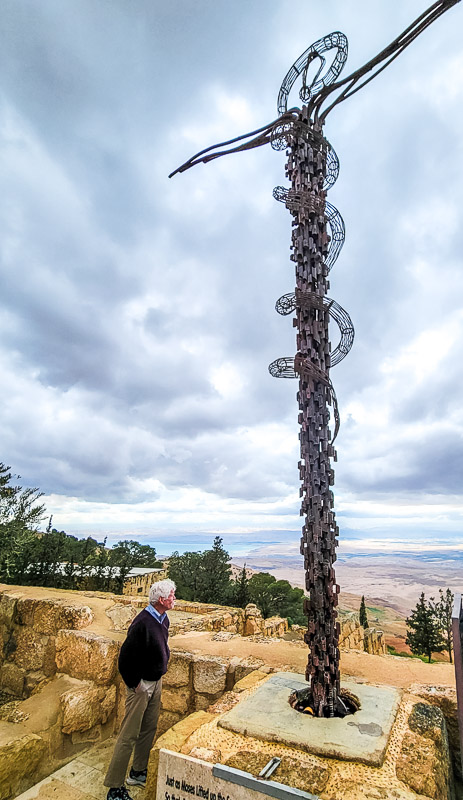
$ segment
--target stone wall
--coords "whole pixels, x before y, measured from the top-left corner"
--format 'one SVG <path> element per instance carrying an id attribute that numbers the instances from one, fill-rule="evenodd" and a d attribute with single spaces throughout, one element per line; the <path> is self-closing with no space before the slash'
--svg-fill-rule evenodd
<path id="1" fill-rule="evenodd" d="M 339 640 L 339 647 L 343 649 L 354 649 L 363 650 L 371 654 L 380 655 L 387 653 L 387 649 L 383 632 L 372 628 L 364 629 L 360 624 L 358 613 L 353 612 L 340 618 L 340 624 L 341 630 Z"/>
<path id="2" fill-rule="evenodd" d="M 158 736 L 192 712 L 204 710 L 221 698 L 224 693 L 231 690 L 237 682 L 255 670 L 269 671 L 261 660 L 253 658 L 241 659 L 237 657 L 225 658 L 207 655 L 198 655 L 173 649 L 167 672 L 163 679 L 163 687 Z"/>
<path id="3" fill-rule="evenodd" d="M 123 587 L 123 594 L 126 595 L 134 595 L 132 596 L 142 595 L 146 598 L 152 584 L 167 578 L 167 571 L 159 568 L 145 574 L 130 576 L 130 575 L 125 579 Z"/>
<path id="4" fill-rule="evenodd" d="M 368 629 L 364 630 L 364 650 L 371 654 L 378 655 L 387 654 L 387 648 L 383 632 L 378 629 Z"/>
<path id="5" fill-rule="evenodd" d="M 87 605 L 67 604 L 64 600 L 35 599 L 7 590 L 0 592 L 0 634 L 3 647 L 0 659 L 0 691 L 12 699 L 0 707 L 0 800 L 15 796 L 37 782 L 93 743 L 104 740 L 118 731 L 124 713 L 125 687 L 117 669 L 120 642 L 86 629 L 93 621 L 92 610 Z M 189 653 L 172 648 L 172 654 L 164 685 L 158 736 L 193 711 L 204 709 L 214 703 L 240 679 L 264 664 L 258 659 L 223 658 Z M 119 610 L 134 611 L 132 604 L 120 603 Z"/>
<path id="6" fill-rule="evenodd" d="M 339 645 L 339 649 L 350 650 L 362 650 L 374 655 L 381 655 L 387 653 L 387 647 L 385 641 L 383 632 L 379 630 L 370 628 L 364 629 L 360 624 L 359 618 L 357 613 L 353 612 L 339 619 L 340 626 Z M 292 630 L 298 632 L 301 639 L 303 639 L 306 629 L 304 626 L 293 626 Z"/>
<path id="7" fill-rule="evenodd" d="M 253 604 L 248 604 L 245 609 L 220 606 L 195 602 L 178 600 L 174 609 L 199 617 L 197 619 L 192 618 L 179 622 L 174 622 L 171 626 L 171 634 L 183 633 L 193 630 L 201 630 L 218 632 L 222 631 L 239 634 L 243 636 L 255 635 L 277 637 L 283 636 L 287 632 L 289 627 L 287 619 L 279 617 L 263 618 L 259 609 Z"/>
<path id="8" fill-rule="evenodd" d="M 252 604 L 248 604 L 245 609 L 220 606 L 189 601 L 176 600 L 175 611 L 172 615 L 170 622 L 170 636 L 195 631 L 225 632 L 247 636 L 281 637 L 288 631 L 289 625 L 286 618 L 274 617 L 264 619 L 258 608 Z M 130 596 L 106 595 L 114 600 L 114 605 L 105 612 L 111 621 L 113 630 L 120 631 L 125 631 L 140 609 L 146 607 L 146 598 L 141 598 Z M 179 618 L 175 612 L 184 612 L 185 618 Z"/>

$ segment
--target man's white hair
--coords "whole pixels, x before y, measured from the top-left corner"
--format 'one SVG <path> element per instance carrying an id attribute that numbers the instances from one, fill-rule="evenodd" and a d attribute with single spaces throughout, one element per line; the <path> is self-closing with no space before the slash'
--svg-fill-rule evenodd
<path id="1" fill-rule="evenodd" d="M 149 594 L 149 601 L 151 605 L 155 605 L 159 600 L 161 598 L 167 598 L 172 591 L 175 591 L 176 587 L 175 583 L 169 579 L 165 579 L 155 583 L 150 587 Z"/>

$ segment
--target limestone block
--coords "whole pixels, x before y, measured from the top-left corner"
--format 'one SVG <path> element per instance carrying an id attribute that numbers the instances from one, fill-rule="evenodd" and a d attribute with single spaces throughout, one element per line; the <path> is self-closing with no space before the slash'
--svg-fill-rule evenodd
<path id="1" fill-rule="evenodd" d="M 244 615 L 242 615 L 237 622 L 236 627 L 236 632 L 241 635 L 244 636 L 245 628 L 245 620 Z"/>
<path id="2" fill-rule="evenodd" d="M 162 748 L 170 750 L 174 752 L 180 752 L 183 746 L 188 739 L 198 728 L 214 719 L 213 715 L 201 711 L 189 715 L 184 719 L 164 729 L 164 733 L 159 735 L 160 727 L 158 723 L 158 735 L 150 754 L 146 787 L 145 797 L 153 799 L 156 795 L 156 789 L 159 758 L 159 750 Z M 171 712 L 161 712 L 161 714 L 168 714 Z"/>
<path id="3" fill-rule="evenodd" d="M 193 666 L 193 682 L 195 691 L 201 693 L 214 694 L 225 691 L 228 662 L 220 657 L 206 656 L 195 656 Z"/>
<path id="4" fill-rule="evenodd" d="M 342 632 L 345 637 L 350 635 L 354 629 L 354 627 L 353 623 L 351 619 L 347 619 L 342 625 Z"/>
<path id="5" fill-rule="evenodd" d="M 77 731 L 88 730 L 100 721 L 100 703 L 105 691 L 98 688 L 83 687 L 78 689 L 73 689 L 61 695 L 60 700 L 62 707 L 63 714 L 62 731 L 67 734 Z"/>
<path id="6" fill-rule="evenodd" d="M 202 694 L 196 694 L 194 698 L 194 705 L 195 711 L 204 711 L 208 710 L 210 706 L 217 702 L 223 693 L 219 692 L 214 695 Z"/>
<path id="7" fill-rule="evenodd" d="M 277 771 L 271 779 L 305 792 L 320 793 L 325 789 L 332 771 L 327 763 L 319 759 L 313 759 L 313 763 L 305 764 L 296 759 L 282 755 Z M 269 754 L 243 750 L 236 753 L 223 762 L 228 766 L 256 775 L 265 767 L 269 760 Z"/>
<path id="8" fill-rule="evenodd" d="M 156 739 L 164 734 L 167 730 L 173 726 L 182 719 L 182 715 L 178 713 L 165 710 L 161 710 L 158 722 L 156 733 Z"/>
<path id="9" fill-rule="evenodd" d="M 55 641 L 54 637 L 42 635 L 31 628 L 26 627 L 17 629 L 14 633 L 14 640 L 16 647 L 14 651 L 13 659 L 16 665 L 28 671 L 41 670 L 47 675 L 53 675 L 56 671 L 55 656 Z"/>
<path id="10" fill-rule="evenodd" d="M 431 704 L 439 707 L 442 711 L 446 722 L 449 745 L 455 774 L 461 781 L 462 777 L 461 769 L 460 746 L 458 719 L 458 711 L 456 695 L 456 690 L 452 687 L 413 684 L 410 688 L 411 693 L 421 697 Z"/>
<path id="11" fill-rule="evenodd" d="M 8 628 L 12 624 L 15 612 L 17 600 L 21 597 L 21 595 L 9 592 L 2 592 L 0 596 L 0 622 L 8 626 Z"/>
<path id="12" fill-rule="evenodd" d="M 125 705 L 127 693 L 127 689 L 121 677 L 117 674 L 115 683 L 116 693 L 115 713 L 114 730 L 116 734 L 119 731 L 125 714 Z"/>
<path id="13" fill-rule="evenodd" d="M 251 617 L 246 619 L 244 629 L 244 636 L 250 636 L 259 634 L 261 631 L 261 625 L 262 621 L 258 618 Z"/>
<path id="14" fill-rule="evenodd" d="M 253 671 L 261 669 L 264 665 L 264 661 L 260 659 L 251 656 L 244 659 L 240 659 L 237 657 L 232 657 L 230 665 L 231 669 L 234 669 L 234 678 L 235 684 Z"/>
<path id="15" fill-rule="evenodd" d="M 80 731 L 73 731 L 71 735 L 71 740 L 73 745 L 85 743 L 94 743 L 100 741 L 102 737 L 100 725 L 96 725 L 88 730 Z"/>
<path id="16" fill-rule="evenodd" d="M 106 722 L 110 714 L 115 710 L 116 690 L 114 685 L 107 689 L 90 685 L 68 691 L 62 694 L 60 698 L 63 713 L 62 732 L 68 734 L 77 731 L 86 731 L 102 723 Z"/>
<path id="17" fill-rule="evenodd" d="M 188 712 L 190 700 L 190 690 L 188 686 L 182 687 L 171 688 L 165 687 L 162 692 L 161 701 L 162 708 L 165 710 L 182 714 L 186 714 Z"/>
<path id="18" fill-rule="evenodd" d="M 364 637 L 364 647 L 365 651 L 371 654 L 373 653 L 372 636 L 371 632 L 368 628 L 365 632 Z"/>
<path id="19" fill-rule="evenodd" d="M 119 631 L 123 631 L 127 630 L 130 624 L 140 611 L 133 606 L 125 604 L 115 604 L 105 612 L 111 621 L 112 625 L 112 630 Z"/>
<path id="20" fill-rule="evenodd" d="M 108 684 L 114 679 L 117 668 L 117 660 L 119 649 L 119 644 L 105 637 L 90 632 L 67 630 L 60 630 L 56 639 L 56 663 L 59 670 L 73 677 L 86 680 L 91 680 L 98 684 Z"/>
<path id="21" fill-rule="evenodd" d="M 364 779 L 354 780 L 346 775 L 341 779 L 330 782 L 329 788 L 323 796 L 323 800 L 427 800 L 422 796 L 418 797 L 407 789 L 395 788 L 389 791 L 382 786 L 379 786 L 366 784 Z"/>
<path id="22" fill-rule="evenodd" d="M 413 708 L 408 720 L 409 730 L 405 733 L 402 743 L 401 751 L 396 763 L 396 771 L 397 777 L 416 793 L 437 800 L 446 800 L 450 796 L 451 784 L 451 771 L 449 750 L 445 722 L 442 711 L 438 708 L 425 703 L 416 703 Z"/>
<path id="23" fill-rule="evenodd" d="M 253 688 L 263 680 L 268 678 L 267 674 L 257 669 L 251 672 L 244 677 L 239 680 L 233 687 L 234 692 L 241 692 L 251 688 Z"/>
<path id="24" fill-rule="evenodd" d="M 101 704 L 101 720 L 102 724 L 106 723 L 110 716 L 115 712 L 116 708 L 116 687 L 113 683 L 107 690 Z"/>
<path id="25" fill-rule="evenodd" d="M 262 618 L 262 614 L 261 612 L 255 604 L 249 603 L 245 608 L 245 617 L 255 617 Z"/>
<path id="26" fill-rule="evenodd" d="M 34 775 L 46 750 L 46 744 L 42 738 L 34 734 L 14 733 L 15 725 L 11 723 L 2 723 L 0 734 L 0 800 L 19 794 L 21 790 L 32 783 Z"/>
<path id="27" fill-rule="evenodd" d="M 274 624 L 272 620 L 265 620 L 263 623 L 263 628 L 262 633 L 263 631 L 264 636 L 271 636 L 274 632 Z"/>
<path id="28" fill-rule="evenodd" d="M 77 606 L 68 604 L 65 600 L 38 599 L 21 597 L 17 600 L 15 620 L 18 624 L 33 627 L 36 632 L 45 634 L 54 635 L 61 629 L 80 629 L 88 626 L 93 620 L 93 614 L 89 606 Z"/>
<path id="29" fill-rule="evenodd" d="M 34 621 L 34 612 L 36 605 L 39 601 L 33 598 L 22 597 L 17 598 L 14 621 L 18 624 L 24 626 L 33 627 Z"/>
<path id="30" fill-rule="evenodd" d="M 25 674 L 25 670 L 17 666 L 16 664 L 7 662 L 2 667 L 0 673 L 0 685 L 2 690 L 17 697 L 22 697 L 24 686 Z"/>
<path id="31" fill-rule="evenodd" d="M 191 751 L 187 746 L 183 749 L 188 749 L 189 752 L 185 753 L 193 758 L 199 759 L 203 761 L 207 761 L 214 764 L 221 762 L 222 754 L 219 749 L 212 749 L 204 747 L 198 746 L 192 748 Z"/>
<path id="32" fill-rule="evenodd" d="M 190 671 L 193 660 L 193 655 L 189 653 L 177 652 L 171 654 L 167 672 L 163 678 L 163 685 L 175 687 L 188 685 L 190 678 Z"/>
<path id="33" fill-rule="evenodd" d="M 35 671 L 25 673 L 24 689 L 25 695 L 28 697 L 40 691 L 46 683 L 50 680 L 50 676 L 46 677 L 44 673 L 39 670 Z"/>

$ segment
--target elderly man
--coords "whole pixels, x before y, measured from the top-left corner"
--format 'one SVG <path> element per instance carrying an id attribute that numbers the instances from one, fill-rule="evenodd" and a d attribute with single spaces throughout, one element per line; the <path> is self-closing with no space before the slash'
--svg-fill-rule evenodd
<path id="1" fill-rule="evenodd" d="M 166 671 L 170 653 L 168 645 L 169 620 L 166 613 L 175 605 L 175 583 L 167 579 L 151 585 L 148 606 L 139 613 L 131 623 L 119 654 L 119 670 L 127 688 L 125 714 L 104 783 L 109 789 L 106 800 L 132 800 L 124 784 L 127 769 L 133 748 L 134 752 L 133 764 L 127 779 L 127 784 L 145 786 L 148 760 L 159 717 L 162 683 L 162 677 Z"/>

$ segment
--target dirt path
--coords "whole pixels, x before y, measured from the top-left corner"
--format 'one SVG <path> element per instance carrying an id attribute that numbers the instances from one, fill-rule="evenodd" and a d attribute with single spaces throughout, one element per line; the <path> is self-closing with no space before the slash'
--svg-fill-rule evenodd
<path id="1" fill-rule="evenodd" d="M 68 605 L 81 607 L 83 604 L 91 608 L 95 620 L 86 629 L 102 635 L 107 635 L 110 627 L 110 621 L 105 611 L 117 602 L 111 594 L 104 596 L 103 592 L 100 596 L 81 591 L 57 589 L 49 587 L 19 586 L 0 584 L 0 592 L 6 591 L 13 594 L 35 599 L 62 600 Z M 122 635 L 121 642 L 124 638 L 124 635 Z"/>

